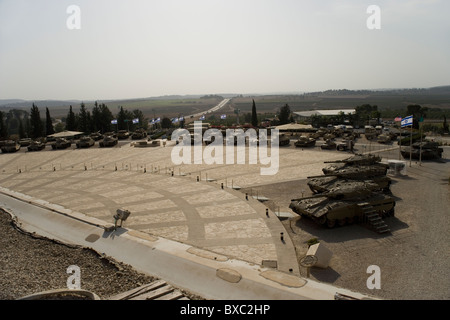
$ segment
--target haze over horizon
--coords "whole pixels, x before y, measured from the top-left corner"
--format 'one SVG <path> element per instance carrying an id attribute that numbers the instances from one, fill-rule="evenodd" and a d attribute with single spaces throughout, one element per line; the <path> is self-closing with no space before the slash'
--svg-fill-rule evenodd
<path id="1" fill-rule="evenodd" d="M 450 21 L 447 16 L 450 11 L 450 2 L 442 0 L 357 1 L 353 0 L 334 1 L 262 0 L 227 1 L 213 0 L 134 0 L 130 1 L 110 0 L 41 0 L 0 0 L 0 99 L 49 100 L 100 100 L 131 99 L 172 95 L 190 95 L 223 93 L 250 94 L 312 92 L 332 89 L 373 90 L 380 88 L 425 88 L 450 85 Z M 380 29 L 370 30 L 366 24 L 372 14 L 366 11 L 371 4 L 380 7 Z M 70 29 L 66 23 L 74 16 L 66 10 L 72 4 L 80 8 L 80 29 Z"/>

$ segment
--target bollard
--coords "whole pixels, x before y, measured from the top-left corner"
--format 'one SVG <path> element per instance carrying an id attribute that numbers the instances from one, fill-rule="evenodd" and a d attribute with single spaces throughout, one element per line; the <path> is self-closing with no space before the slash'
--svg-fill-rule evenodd
<path id="1" fill-rule="evenodd" d="M 199 182 L 199 176 L 197 176 L 197 182 Z"/>
<path id="2" fill-rule="evenodd" d="M 269 217 L 268 208 L 266 208 L 266 216 Z"/>
<path id="3" fill-rule="evenodd" d="M 283 243 L 284 241 L 284 234 L 282 231 L 280 234 L 280 238 Z"/>
<path id="4" fill-rule="evenodd" d="M 246 193 L 245 196 L 246 200 L 248 200 L 248 193 Z"/>
<path id="5" fill-rule="evenodd" d="M 221 189 L 224 189 L 224 186 L 222 182 L 221 185 Z"/>

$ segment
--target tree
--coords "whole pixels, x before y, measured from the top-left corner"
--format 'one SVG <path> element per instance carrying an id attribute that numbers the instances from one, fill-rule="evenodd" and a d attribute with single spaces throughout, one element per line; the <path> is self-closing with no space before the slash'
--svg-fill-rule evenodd
<path id="1" fill-rule="evenodd" d="M 100 131 L 102 133 L 112 131 L 112 126 L 111 122 L 114 118 L 111 112 L 108 107 L 104 104 L 99 105 L 95 101 L 94 107 L 92 111 L 92 123 L 91 130 L 94 132 Z"/>
<path id="2" fill-rule="evenodd" d="M 413 117 L 413 125 L 412 127 L 416 129 L 419 129 L 419 122 L 420 118 L 425 117 L 428 110 L 428 108 L 427 107 L 423 107 L 419 105 L 408 105 L 407 108 L 408 117 L 410 115 L 414 116 Z"/>
<path id="3" fill-rule="evenodd" d="M 50 109 L 46 108 L 46 134 L 47 136 L 55 133 L 52 123 L 52 121 L 49 110 Z"/>
<path id="4" fill-rule="evenodd" d="M 66 120 L 66 130 L 71 131 L 75 131 L 77 130 L 76 119 L 75 115 L 72 109 L 72 108 L 71 104 L 69 110 Z"/>
<path id="5" fill-rule="evenodd" d="M 289 120 L 291 112 L 290 108 L 288 104 L 284 104 L 286 105 L 280 108 L 279 119 L 280 125 L 286 124 L 289 123 Z"/>
<path id="6" fill-rule="evenodd" d="M 444 115 L 443 127 L 443 131 L 446 133 L 449 132 L 449 126 L 447 122 L 446 116 Z"/>
<path id="7" fill-rule="evenodd" d="M 258 121 L 255 102 L 253 99 L 252 112 L 251 123 L 253 127 L 257 127 L 258 125 Z"/>
<path id="8" fill-rule="evenodd" d="M 167 129 L 171 127 L 172 126 L 172 122 L 171 119 L 167 118 L 168 117 L 163 117 L 161 121 L 161 127 L 165 129 Z"/>
<path id="9" fill-rule="evenodd" d="M 30 114 L 30 130 L 31 138 L 38 138 L 43 136 L 43 126 L 42 121 L 40 117 L 40 112 L 37 106 L 33 103 L 32 106 Z"/>
<path id="10" fill-rule="evenodd" d="M 8 132 L 7 127 L 4 120 L 4 112 L 1 112 L 0 110 L 0 138 L 6 139 L 8 136 Z"/>
<path id="11" fill-rule="evenodd" d="M 89 113 L 86 109 L 85 105 L 82 101 L 80 108 L 80 110 L 78 118 L 78 131 L 83 132 L 87 134 L 90 133 L 90 128 L 89 117 L 90 119 Z"/>

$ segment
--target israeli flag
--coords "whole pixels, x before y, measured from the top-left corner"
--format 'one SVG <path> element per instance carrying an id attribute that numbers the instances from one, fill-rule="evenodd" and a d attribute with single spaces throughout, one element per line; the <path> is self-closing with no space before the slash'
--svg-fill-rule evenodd
<path id="1" fill-rule="evenodd" d="M 406 117 L 401 120 L 401 127 L 404 128 L 402 127 L 412 126 L 413 124 L 413 117 L 412 115 L 407 117 Z"/>
<path id="2" fill-rule="evenodd" d="M 161 121 L 160 117 L 158 117 L 155 121 L 155 123 L 157 123 Z"/>
<path id="3" fill-rule="evenodd" d="M 221 119 L 226 119 L 226 114 L 222 114 L 221 117 Z"/>
<path id="4" fill-rule="evenodd" d="M 154 124 L 155 123 L 155 119 L 150 119 L 152 120 L 148 122 L 151 124 Z"/>
<path id="5" fill-rule="evenodd" d="M 181 116 L 179 119 L 179 121 L 184 121 L 184 116 Z"/>
<path id="6" fill-rule="evenodd" d="M 205 115 L 203 115 L 198 119 L 201 120 L 205 120 Z"/>
<path id="7" fill-rule="evenodd" d="M 177 118 L 173 118 L 172 121 L 172 123 L 177 123 L 179 119 Z"/>
<path id="8" fill-rule="evenodd" d="M 132 123 L 135 124 L 139 123 L 139 119 L 137 118 L 136 118 L 132 120 Z"/>
<path id="9" fill-rule="evenodd" d="M 117 124 L 117 119 L 115 119 L 111 121 L 111 124 Z"/>

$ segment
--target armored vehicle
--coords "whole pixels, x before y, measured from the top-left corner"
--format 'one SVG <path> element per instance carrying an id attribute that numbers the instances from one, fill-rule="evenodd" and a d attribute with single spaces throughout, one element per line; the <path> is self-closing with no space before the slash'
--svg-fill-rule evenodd
<path id="1" fill-rule="evenodd" d="M 29 146 L 32 140 L 30 139 L 32 138 L 22 138 L 24 139 L 20 139 L 19 142 L 20 146 L 22 147 Z"/>
<path id="2" fill-rule="evenodd" d="M 76 147 L 79 148 L 88 148 L 94 145 L 95 143 L 95 142 L 91 137 L 87 136 L 82 136 L 79 141 L 76 142 Z"/>
<path id="3" fill-rule="evenodd" d="M 122 140 L 127 139 L 129 138 L 130 134 L 127 130 L 119 130 L 117 134 L 117 138 Z"/>
<path id="4" fill-rule="evenodd" d="M 3 142 L 1 148 L 2 153 L 10 153 L 17 152 L 19 149 L 20 151 L 21 146 L 17 141 L 11 140 L 6 140 L 8 141 Z"/>
<path id="5" fill-rule="evenodd" d="M 321 145 L 321 149 L 336 149 L 336 145 L 337 146 L 335 142 L 329 139 L 327 139 L 324 144 Z"/>
<path id="6" fill-rule="evenodd" d="M 290 145 L 290 138 L 285 134 L 280 134 L 279 137 L 279 146 L 283 146 Z"/>
<path id="7" fill-rule="evenodd" d="M 331 228 L 337 224 L 340 225 L 350 224 L 356 222 L 368 222 L 377 232 L 381 233 L 389 231 L 382 218 L 394 215 L 395 200 L 391 197 L 382 193 L 373 191 L 374 185 L 365 183 L 361 184 L 352 183 L 343 188 L 335 188 L 328 192 L 322 194 L 291 200 L 290 208 L 299 215 L 308 217 L 317 223 L 322 225 L 326 225 Z"/>
<path id="8" fill-rule="evenodd" d="M 33 140 L 29 143 L 31 144 L 27 147 L 28 151 L 39 151 L 44 149 L 46 144 L 41 141 L 37 140 Z"/>
<path id="9" fill-rule="evenodd" d="M 405 159 L 409 159 L 410 156 L 414 159 L 430 160 L 435 159 L 442 159 L 443 148 L 441 148 L 437 142 L 429 141 L 425 141 L 423 142 L 416 142 L 412 144 L 412 150 L 410 146 L 401 148 L 401 154 Z"/>
<path id="10" fill-rule="evenodd" d="M 385 133 L 378 135 L 377 140 L 378 143 L 385 144 L 389 143 L 391 140 L 391 136 L 389 134 Z"/>
<path id="11" fill-rule="evenodd" d="M 338 174 L 334 175 L 329 175 L 309 177 L 307 183 L 310 189 L 315 193 L 319 193 L 328 192 L 334 189 L 351 184 L 355 186 L 360 186 L 369 187 L 375 191 L 382 191 L 388 193 L 390 192 L 391 179 L 386 176 L 376 176 L 368 178 L 362 175 L 351 178 L 353 179 L 344 178 Z"/>
<path id="12" fill-rule="evenodd" d="M 298 140 L 295 142 L 295 146 L 298 147 L 314 147 L 316 143 L 316 139 L 305 136 L 300 136 Z"/>
<path id="13" fill-rule="evenodd" d="M 135 130 L 131 136 L 132 140 L 142 139 L 146 137 L 147 137 L 147 132 L 143 129 L 137 129 L 136 132 Z"/>
<path id="14" fill-rule="evenodd" d="M 94 132 L 96 133 L 91 133 L 90 136 L 94 141 L 98 141 L 102 139 L 104 137 L 98 132 Z"/>
<path id="15" fill-rule="evenodd" d="M 51 144 L 53 150 L 60 149 L 65 149 L 71 146 L 71 141 L 68 140 L 64 138 L 57 138 L 55 142 Z"/>
<path id="16" fill-rule="evenodd" d="M 112 147 L 118 144 L 118 138 L 113 136 L 114 135 L 107 135 L 99 142 L 99 146 L 102 147 Z"/>

